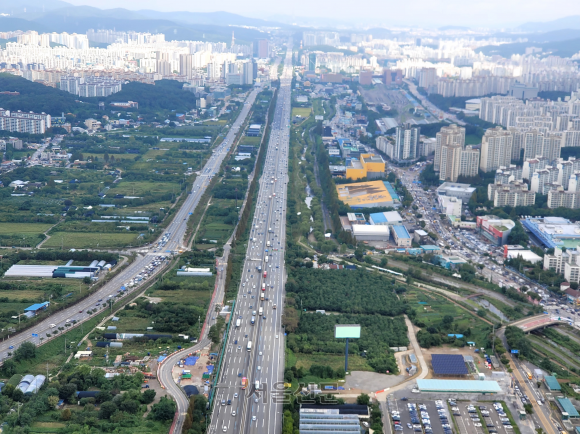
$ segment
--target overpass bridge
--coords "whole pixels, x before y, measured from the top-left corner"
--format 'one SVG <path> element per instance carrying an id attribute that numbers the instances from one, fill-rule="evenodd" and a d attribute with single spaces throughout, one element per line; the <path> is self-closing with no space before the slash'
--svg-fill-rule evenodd
<path id="1" fill-rule="evenodd" d="M 534 316 L 530 317 L 519 320 L 510 324 L 511 326 L 515 326 L 527 333 L 538 329 L 557 324 L 573 324 L 573 319 L 566 317 L 547 314 L 541 314 Z"/>

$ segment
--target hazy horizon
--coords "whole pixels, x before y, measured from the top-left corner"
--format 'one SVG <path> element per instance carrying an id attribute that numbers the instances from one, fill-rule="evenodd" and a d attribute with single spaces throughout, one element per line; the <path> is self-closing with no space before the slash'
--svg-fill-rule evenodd
<path id="1" fill-rule="evenodd" d="M 313 2 L 305 0 L 294 0 L 290 8 L 286 8 L 280 3 L 274 3 L 263 0 L 248 0 L 241 2 L 230 0 L 221 0 L 218 7 L 213 3 L 193 3 L 183 0 L 177 0 L 164 4 L 160 9 L 160 2 L 153 0 L 101 0 L 98 7 L 104 9 L 121 7 L 132 10 L 149 9 L 167 12 L 181 11 L 200 12 L 212 12 L 225 11 L 253 18 L 272 19 L 282 16 L 289 17 L 284 21 L 291 22 L 294 16 L 298 25 L 302 18 L 306 18 L 312 26 L 312 19 L 320 18 L 324 19 L 323 25 L 330 21 L 364 25 L 415 26 L 434 28 L 451 25 L 489 28 L 514 27 L 530 21 L 544 22 L 573 15 L 580 15 L 580 2 L 573 2 L 569 0 L 553 0 L 549 2 L 537 0 L 479 1 L 472 3 L 456 0 L 439 1 L 417 0 L 413 2 L 403 2 L 370 0 L 364 3 L 364 7 L 354 7 L 352 2 L 343 0 Z M 94 2 L 87 0 L 67 0 L 70 4 L 79 5 L 95 6 Z"/>

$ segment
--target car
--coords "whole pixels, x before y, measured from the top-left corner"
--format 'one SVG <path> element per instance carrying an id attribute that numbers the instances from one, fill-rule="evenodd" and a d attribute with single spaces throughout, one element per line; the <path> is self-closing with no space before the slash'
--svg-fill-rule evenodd
<path id="1" fill-rule="evenodd" d="M 262 356 L 263 354 L 263 353 L 261 350 L 259 353 L 259 356 Z"/>
<path id="2" fill-rule="evenodd" d="M 238 398 L 238 393 L 234 393 L 233 397 L 236 398 Z"/>
<path id="3" fill-rule="evenodd" d="M 228 399 L 227 404 L 227 405 L 231 405 L 231 399 Z"/>
<path id="4" fill-rule="evenodd" d="M 227 426 L 224 425 L 222 429 L 224 431 L 222 432 L 227 432 Z"/>
<path id="5" fill-rule="evenodd" d="M 252 416 L 252 421 L 256 421 L 256 416 Z"/>
<path id="6" fill-rule="evenodd" d="M 234 342 L 234 343 L 236 346 L 238 342 L 237 338 Z"/>
<path id="7" fill-rule="evenodd" d="M 261 366 L 257 366 L 257 370 L 260 371 L 261 370 Z"/>
<path id="8" fill-rule="evenodd" d="M 223 406 L 227 405 L 226 404 L 226 400 L 224 399 L 222 399 L 221 404 Z"/>

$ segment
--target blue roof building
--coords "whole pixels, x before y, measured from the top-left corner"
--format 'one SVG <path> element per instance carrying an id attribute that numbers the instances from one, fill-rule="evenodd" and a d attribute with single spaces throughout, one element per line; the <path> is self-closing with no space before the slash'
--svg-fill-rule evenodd
<path id="1" fill-rule="evenodd" d="M 399 247 L 411 247 L 412 243 L 412 239 L 405 226 L 401 225 L 391 225 L 391 231 L 396 244 Z"/>
<path id="2" fill-rule="evenodd" d="M 41 310 L 46 310 L 48 307 L 50 303 L 50 302 L 46 301 L 48 302 L 34 304 L 24 309 L 25 312 L 32 312 L 36 313 Z"/>

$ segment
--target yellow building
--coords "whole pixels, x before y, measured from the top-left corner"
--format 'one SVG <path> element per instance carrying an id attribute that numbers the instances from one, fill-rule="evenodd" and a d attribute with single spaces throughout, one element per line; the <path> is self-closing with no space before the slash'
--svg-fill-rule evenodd
<path id="1" fill-rule="evenodd" d="M 351 159 L 349 165 L 346 169 L 346 175 L 347 179 L 355 180 L 364 178 L 371 179 L 383 178 L 385 174 L 386 163 L 381 156 L 373 154 L 361 154 L 359 160 L 355 159 Z"/>
<path id="2" fill-rule="evenodd" d="M 386 182 L 380 181 L 367 182 L 347 184 L 340 184 L 336 186 L 339 199 L 350 206 L 355 209 L 360 208 L 384 207 L 391 206 L 398 206 L 398 200 L 395 200 L 389 191 L 389 188 L 393 188 Z"/>

